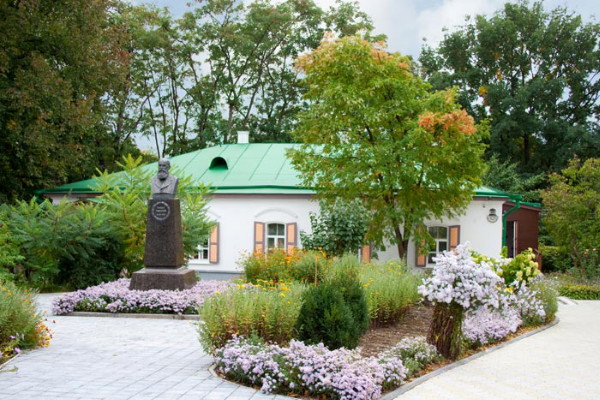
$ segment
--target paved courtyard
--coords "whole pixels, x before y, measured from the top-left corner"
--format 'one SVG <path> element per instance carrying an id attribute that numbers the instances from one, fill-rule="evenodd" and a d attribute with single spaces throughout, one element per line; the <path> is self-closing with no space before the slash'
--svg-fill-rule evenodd
<path id="1" fill-rule="evenodd" d="M 271 396 L 221 380 L 208 371 L 213 358 L 203 353 L 198 342 L 194 322 L 177 320 L 48 316 L 49 322 L 55 333 L 51 347 L 27 352 L 11 362 L 0 371 L 0 399 L 202 399 L 227 400 L 290 399 L 284 396 Z M 600 399 L 600 393 L 600 301 L 581 301 L 576 304 L 561 305 L 559 324 L 545 331 L 519 341 L 433 378 L 399 396 L 392 395 L 400 400 L 421 399 Z M 48 309 L 51 296 L 43 294 L 40 300 L 42 308 Z"/>

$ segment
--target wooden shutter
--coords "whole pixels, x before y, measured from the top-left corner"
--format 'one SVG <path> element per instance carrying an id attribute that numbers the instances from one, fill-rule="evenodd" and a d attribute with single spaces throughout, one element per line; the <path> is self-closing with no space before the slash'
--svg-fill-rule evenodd
<path id="1" fill-rule="evenodd" d="M 265 250 L 265 224 L 260 222 L 254 222 L 254 253 L 263 253 Z"/>
<path id="2" fill-rule="evenodd" d="M 449 250 L 455 250 L 456 248 L 460 243 L 460 225 L 449 226 Z"/>
<path id="3" fill-rule="evenodd" d="M 293 249 L 297 246 L 297 223 L 290 223 L 286 224 L 286 250 L 288 253 L 292 253 Z"/>
<path id="4" fill-rule="evenodd" d="M 215 224 L 211 229 L 209 240 L 209 262 L 212 264 L 217 264 L 219 261 L 219 224 Z"/>
<path id="5" fill-rule="evenodd" d="M 361 262 L 368 263 L 371 261 L 371 254 L 372 248 L 370 244 L 368 245 L 363 245 L 360 251 L 360 258 Z"/>
<path id="6" fill-rule="evenodd" d="M 426 241 L 422 241 L 420 245 L 416 244 L 415 245 L 416 262 L 415 263 L 417 267 L 426 267 L 427 263 L 428 249 L 427 243 Z"/>

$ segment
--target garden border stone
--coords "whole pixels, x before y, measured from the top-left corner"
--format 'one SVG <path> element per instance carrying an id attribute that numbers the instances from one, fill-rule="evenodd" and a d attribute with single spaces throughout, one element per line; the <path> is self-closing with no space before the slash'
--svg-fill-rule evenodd
<path id="1" fill-rule="evenodd" d="M 156 313 L 158 314 L 146 313 L 147 314 L 139 313 L 119 313 L 99 312 L 95 312 L 75 311 L 75 312 L 59 315 L 62 316 L 89 317 L 116 318 L 129 318 L 152 319 L 164 319 L 187 320 L 198 320 L 200 319 L 198 315 L 181 314 L 164 314 Z"/>
<path id="2" fill-rule="evenodd" d="M 442 374 L 457 367 L 461 366 L 485 355 L 500 349 L 515 342 L 536 334 L 552 327 L 559 323 L 559 318 L 555 317 L 553 321 L 529 332 L 525 333 L 507 341 L 479 352 L 468 357 L 457 361 L 435 370 L 412 381 L 406 384 L 401 386 L 393 391 L 387 393 L 377 400 L 393 400 L 423 383 L 434 377 Z"/>

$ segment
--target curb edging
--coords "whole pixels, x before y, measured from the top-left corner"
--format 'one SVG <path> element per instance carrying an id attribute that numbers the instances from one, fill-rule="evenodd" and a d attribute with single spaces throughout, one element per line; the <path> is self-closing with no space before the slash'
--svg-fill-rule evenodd
<path id="1" fill-rule="evenodd" d="M 199 320 L 199 315 L 177 314 L 151 314 L 129 313 L 120 313 L 98 312 L 89 312 L 77 311 L 66 314 L 60 315 L 57 316 L 93 317 L 108 318 L 128 318 L 151 319 L 163 319 L 186 320 Z"/>
<path id="2" fill-rule="evenodd" d="M 468 357 L 452 363 L 429 373 L 418 378 L 405 385 L 400 386 L 399 388 L 382 396 L 377 400 L 393 400 L 405 393 L 411 390 L 417 386 L 435 377 L 455 368 L 463 365 L 483 356 L 503 348 L 504 347 L 550 328 L 558 324 L 559 323 L 559 319 L 556 315 L 553 321 L 536 329 L 487 349 L 476 353 Z"/>

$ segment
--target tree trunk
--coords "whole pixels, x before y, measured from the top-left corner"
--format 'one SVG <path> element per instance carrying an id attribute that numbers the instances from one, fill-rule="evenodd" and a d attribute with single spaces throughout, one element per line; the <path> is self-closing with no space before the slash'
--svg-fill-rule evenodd
<path id="1" fill-rule="evenodd" d="M 459 305 L 454 302 L 449 304 L 445 303 L 436 303 L 433 313 L 433 318 L 429 330 L 427 340 L 430 344 L 434 345 L 440 354 L 449 359 L 455 360 L 461 353 L 462 337 L 462 325 L 464 313 L 464 309 Z"/>

